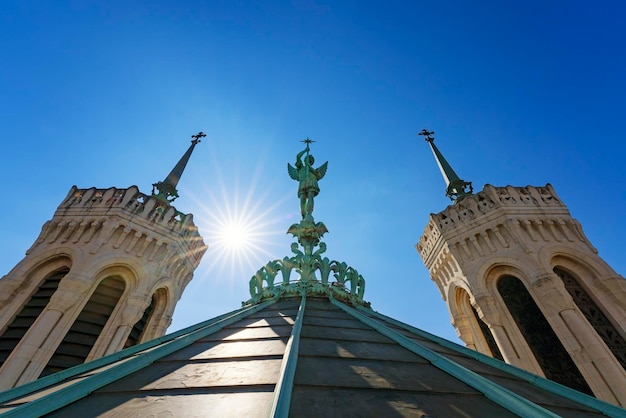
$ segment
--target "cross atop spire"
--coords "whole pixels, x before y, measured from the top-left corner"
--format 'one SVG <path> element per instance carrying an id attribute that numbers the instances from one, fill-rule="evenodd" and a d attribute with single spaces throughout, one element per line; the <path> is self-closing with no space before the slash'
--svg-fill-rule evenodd
<path id="1" fill-rule="evenodd" d="M 197 144 L 201 142 L 201 138 L 206 137 L 206 133 L 200 132 L 199 133 L 191 136 L 192 138 L 191 145 L 176 165 L 168 175 L 164 181 L 155 183 L 153 184 L 152 195 L 160 199 L 170 202 L 174 201 L 179 196 L 176 187 L 194 149 Z M 159 192 L 155 194 L 155 190 Z"/>
<path id="2" fill-rule="evenodd" d="M 310 144 L 316 142 L 308 137 L 304 138 L 306 139 L 299 141 L 305 143 L 308 149 Z"/>
<path id="3" fill-rule="evenodd" d="M 426 137 L 424 138 L 429 144 L 446 183 L 446 194 L 453 202 L 458 202 L 467 196 L 472 194 L 473 190 L 472 184 L 461 179 L 458 176 L 443 156 L 434 143 L 434 132 L 423 129 L 418 135 Z"/>

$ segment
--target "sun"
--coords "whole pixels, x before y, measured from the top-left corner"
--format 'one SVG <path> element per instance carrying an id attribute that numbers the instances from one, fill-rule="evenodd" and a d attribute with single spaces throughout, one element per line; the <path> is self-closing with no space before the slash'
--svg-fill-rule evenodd
<path id="1" fill-rule="evenodd" d="M 194 219 L 208 248 L 203 258 L 203 276 L 211 280 L 247 283 L 250 277 L 269 260 L 282 257 L 289 244 L 285 244 L 287 224 L 289 220 L 282 205 L 286 202 L 288 195 L 277 198 L 277 192 L 272 189 L 270 184 L 258 185 L 258 179 L 264 177 L 256 170 L 252 170 L 253 175 L 242 178 L 226 179 L 221 175 L 229 170 L 217 161 L 213 175 L 209 177 L 212 183 L 205 183 L 191 197 L 195 202 L 195 206 L 203 208 L 196 213 Z"/>
<path id="2" fill-rule="evenodd" d="M 228 222 L 220 227 L 217 234 L 217 238 L 220 243 L 232 251 L 244 250 L 250 243 L 250 234 L 251 226 L 235 222 Z"/>

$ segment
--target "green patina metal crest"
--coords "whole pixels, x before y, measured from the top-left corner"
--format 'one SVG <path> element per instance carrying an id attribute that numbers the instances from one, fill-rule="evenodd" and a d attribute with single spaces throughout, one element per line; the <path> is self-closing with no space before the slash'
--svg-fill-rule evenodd
<path id="1" fill-rule="evenodd" d="M 165 204 L 169 204 L 179 197 L 178 192 L 176 188 L 184 170 L 195 147 L 201 140 L 201 138 L 206 137 L 206 133 L 200 132 L 198 134 L 190 136 L 192 137 L 191 145 L 183 156 L 164 180 L 153 184 L 152 195 Z"/>
<path id="2" fill-rule="evenodd" d="M 457 203 L 473 193 L 472 183 L 461 179 L 452 168 L 434 143 L 434 132 L 424 129 L 417 135 L 424 136 L 430 146 L 440 170 L 446 184 L 446 196 L 450 198 L 453 202 Z"/>
<path id="3" fill-rule="evenodd" d="M 365 281 L 358 271 L 344 263 L 322 256 L 327 250 L 326 243 L 319 241 L 328 230 L 324 223 L 315 221 L 313 215 L 314 199 L 320 192 L 318 181 L 323 178 L 327 170 L 328 161 L 314 169 L 314 158 L 310 151 L 311 139 L 307 138 L 303 141 L 306 145 L 305 149 L 297 154 L 295 167 L 288 163 L 288 172 L 290 177 L 299 182 L 298 191 L 302 219 L 288 228 L 287 233 L 292 234 L 298 241 L 291 244 L 292 256 L 287 256 L 280 260 L 270 261 L 253 275 L 249 282 L 251 299 L 243 303 L 244 305 L 253 304 L 278 296 L 317 295 L 327 295 L 354 305 L 370 306 L 363 300 Z M 280 273 L 280 282 L 275 282 Z M 291 278 L 294 271 L 298 276 Z"/>

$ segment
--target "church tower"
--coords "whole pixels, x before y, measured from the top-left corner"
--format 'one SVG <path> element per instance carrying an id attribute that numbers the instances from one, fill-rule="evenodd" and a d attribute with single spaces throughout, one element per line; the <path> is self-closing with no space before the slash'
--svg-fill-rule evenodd
<path id="1" fill-rule="evenodd" d="M 453 324 L 460 338 L 471 348 L 601 399 L 622 406 L 626 405 L 626 282 L 602 259 L 584 234 L 581 226 L 571 215 L 550 184 L 540 187 L 497 187 L 487 184 L 482 191 L 474 194 L 470 183 L 460 179 L 434 144 L 433 132 L 421 132 L 430 146 L 447 184 L 446 193 L 454 202 L 440 213 L 430 215 L 430 220 L 416 247 L 449 309 Z"/>
<path id="2" fill-rule="evenodd" d="M 135 185 L 125 189 L 79 189 L 74 185 L 59 206 L 51 220 L 45 223 L 39 236 L 26 255 L 0 282 L 0 389 L 10 388 L 163 335 L 170 323 L 175 306 L 207 248 L 194 224 L 192 215 L 179 212 L 170 203 L 178 196 L 176 186 L 194 148 L 204 134 L 193 135 L 191 146 L 165 180 L 154 184 L 151 195 L 142 194 Z"/>

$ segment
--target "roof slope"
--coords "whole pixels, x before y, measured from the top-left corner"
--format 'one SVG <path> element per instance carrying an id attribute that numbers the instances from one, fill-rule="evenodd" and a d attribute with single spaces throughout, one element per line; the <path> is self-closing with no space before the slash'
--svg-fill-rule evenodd
<path id="1" fill-rule="evenodd" d="M 238 417 L 299 416 L 451 417 L 456 416 L 566 416 L 571 417 L 626 416 L 626 411 L 386 317 L 364 307 L 353 308 L 332 298 L 305 297 L 275 299 L 241 309 L 169 335 L 98 360 L 57 373 L 0 394 L 0 416 L 129 416 L 234 416 Z"/>

